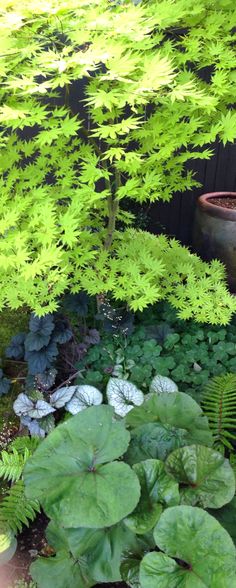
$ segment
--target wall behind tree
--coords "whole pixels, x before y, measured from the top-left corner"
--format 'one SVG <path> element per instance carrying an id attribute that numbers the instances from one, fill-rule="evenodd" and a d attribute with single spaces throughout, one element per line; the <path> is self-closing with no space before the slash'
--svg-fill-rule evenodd
<path id="1" fill-rule="evenodd" d="M 177 193 L 169 203 L 157 202 L 151 206 L 148 212 L 148 229 L 152 232 L 156 234 L 163 232 L 180 240 L 184 245 L 192 245 L 192 235 L 195 211 L 197 198 L 203 193 L 219 191 L 232 191 L 236 192 L 236 144 L 227 144 L 225 147 L 219 143 L 215 145 L 215 154 L 210 160 L 206 161 L 201 160 L 192 162 L 191 168 L 195 171 L 197 179 L 203 186 L 184 193 Z"/>

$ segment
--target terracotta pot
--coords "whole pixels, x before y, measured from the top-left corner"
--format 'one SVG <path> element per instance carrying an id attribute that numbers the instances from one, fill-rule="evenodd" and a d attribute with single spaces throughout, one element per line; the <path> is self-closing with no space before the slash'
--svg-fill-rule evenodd
<path id="1" fill-rule="evenodd" d="M 204 194 L 198 198 L 194 227 L 193 240 L 194 249 L 206 262 L 216 258 L 222 261 L 226 267 L 229 285 L 231 291 L 236 293 L 236 209 L 231 209 L 211 203 L 212 198 L 232 198 L 236 199 L 236 193 L 232 192 L 217 192 Z"/>

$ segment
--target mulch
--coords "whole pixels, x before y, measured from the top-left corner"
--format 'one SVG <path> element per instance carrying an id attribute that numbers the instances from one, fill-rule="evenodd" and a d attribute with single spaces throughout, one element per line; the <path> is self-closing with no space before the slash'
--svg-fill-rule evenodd
<path id="1" fill-rule="evenodd" d="M 236 198 L 232 197 L 212 197 L 214 198 L 210 198 L 210 203 L 223 208 L 232 209 L 236 209 Z"/>

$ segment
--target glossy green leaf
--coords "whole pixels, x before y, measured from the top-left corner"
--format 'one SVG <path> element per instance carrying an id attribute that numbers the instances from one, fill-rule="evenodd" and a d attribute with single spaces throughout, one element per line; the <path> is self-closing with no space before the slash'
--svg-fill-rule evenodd
<path id="1" fill-rule="evenodd" d="M 128 450 L 125 456 L 127 462 L 132 465 L 144 460 L 151 459 L 159 459 L 164 461 L 173 450 L 186 444 L 186 438 L 185 431 L 174 429 L 168 426 L 164 426 L 160 423 L 150 423 L 136 428 L 132 433 L 131 440 Z"/>
<path id="2" fill-rule="evenodd" d="M 57 526 L 54 521 L 51 521 L 47 528 L 46 534 L 49 545 L 60 551 L 67 550 L 69 559 L 70 553 L 77 560 L 83 557 L 84 567 L 86 562 L 88 574 L 98 582 L 117 582 L 121 580 L 120 569 L 122 555 L 130 550 L 135 550 L 137 547 L 137 541 L 135 535 L 122 523 L 108 528 L 100 529 L 88 529 L 84 528 L 72 529 L 65 529 Z"/>
<path id="3" fill-rule="evenodd" d="M 74 587 L 79 588 L 90 588 L 96 584 L 96 580 L 93 580 L 88 570 L 87 561 L 84 562 L 82 558 L 79 561 L 73 557 L 66 551 L 59 551 L 55 557 L 45 558 L 40 558 L 33 563 L 30 568 L 30 572 L 34 581 L 37 583 L 38 588 L 70 588 Z"/>
<path id="4" fill-rule="evenodd" d="M 180 448 L 174 451 L 168 458 L 166 462 L 166 471 L 170 474 L 178 481 L 180 485 L 181 503 L 185 504 L 198 505 L 204 508 L 219 508 L 228 503 L 233 497 L 235 493 L 235 477 L 231 466 L 221 453 L 217 452 L 210 448 L 199 445 L 193 445 Z"/>
<path id="5" fill-rule="evenodd" d="M 93 406 L 79 413 L 59 426 L 43 441 L 25 467 L 24 476 L 27 497 L 39 499 L 48 517 L 56 519 L 59 524 L 68 527 L 84 527 L 99 528 L 112 525 L 116 523 L 133 511 L 138 502 L 140 493 L 139 483 L 136 475 L 126 463 L 111 461 L 122 455 L 126 450 L 129 440 L 129 434 L 125 429 L 123 422 L 113 422 L 113 411 L 111 407 L 105 406 Z"/>
<path id="6" fill-rule="evenodd" d="M 139 535 L 137 537 L 137 544 L 135 548 L 127 552 L 122 555 L 122 561 L 120 569 L 122 580 L 126 582 L 126 584 L 132 588 L 140 588 L 139 575 L 140 564 L 144 554 L 155 549 L 156 545 L 153 536 L 153 531 L 145 534 Z"/>
<path id="7" fill-rule="evenodd" d="M 206 512 L 199 508 L 188 506 L 171 507 L 164 511 L 154 531 L 154 537 L 158 548 L 165 553 L 150 553 L 144 556 L 140 568 L 140 578 L 141 588 L 236 588 L 236 550 L 230 537 L 223 527 L 219 524 L 217 520 Z"/>
<path id="8" fill-rule="evenodd" d="M 126 583 L 126 584 L 132 588 L 140 588 L 139 574 L 140 566 L 140 560 L 139 558 L 134 556 L 130 556 L 130 557 L 125 558 L 121 565 L 121 574 L 122 578 Z"/>
<path id="9" fill-rule="evenodd" d="M 209 429 L 208 421 L 200 407 L 189 395 L 179 392 L 174 392 L 170 394 L 164 394 L 154 395 L 140 406 L 132 409 L 126 417 L 126 422 L 130 427 L 134 428 L 147 423 L 159 422 L 165 426 L 167 425 L 176 429 L 181 429 L 185 431 L 187 436 L 187 443 L 201 443 L 205 445 L 213 445 L 212 435 Z"/>
<path id="10" fill-rule="evenodd" d="M 146 533 L 154 527 L 160 517 L 162 510 L 162 505 L 167 506 L 175 505 L 179 503 L 179 495 L 178 484 L 166 473 L 164 464 L 160 461 L 151 459 L 135 464 L 133 468 L 139 480 L 141 488 L 141 494 L 139 502 L 135 510 L 125 520 L 126 525 L 135 533 L 140 534 Z"/>

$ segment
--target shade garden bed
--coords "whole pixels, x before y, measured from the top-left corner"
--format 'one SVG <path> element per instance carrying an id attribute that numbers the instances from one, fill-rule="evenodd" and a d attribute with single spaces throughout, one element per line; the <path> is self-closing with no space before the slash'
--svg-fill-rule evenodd
<path id="1" fill-rule="evenodd" d="M 60 423 L 70 427 L 71 412 L 82 402 L 76 391 L 86 388 L 85 401 L 88 387 L 92 386 L 94 404 L 109 403 L 118 413 L 118 422 L 124 421 L 131 434 L 130 449 L 125 454 L 129 467 L 134 467 L 137 461 L 144 464 L 149 460 L 159 464 L 157 468 L 162 468 L 180 444 L 189 460 L 188 445 L 192 443 L 192 448 L 203 445 L 204 464 L 208 461 L 207 452 L 212 444 L 209 435 L 216 434 L 217 424 L 216 413 L 212 414 L 209 402 L 210 388 L 207 397 L 205 393 L 209 380 L 216 375 L 220 379 L 212 387 L 216 406 L 223 398 L 223 409 L 230 401 L 232 410 L 232 418 L 236 420 L 236 402 L 229 396 L 236 385 L 236 335 L 235 318 L 228 327 L 208 326 L 178 319 L 175 312 L 167 304 L 160 304 L 148 311 L 134 316 L 118 308 L 107 314 L 107 308 L 100 309 L 100 314 L 95 319 L 88 300 L 86 316 L 71 313 L 47 318 L 37 324 L 31 316 L 29 332 L 9 344 L 7 355 L 18 352 L 18 359 L 11 358 L 10 364 L 5 361 L 5 377 L 14 379 L 16 388 L 12 397 L 16 413 L 24 395 L 32 403 L 28 413 L 32 415 L 39 398 L 54 409 L 50 423 L 51 430 Z M 35 512 L 35 519 L 17 533 L 18 546 L 13 559 L 1 568 L 1 588 L 16 588 L 18 579 L 30 583 L 30 566 L 34 561 L 37 567 L 38 557 L 50 562 L 57 550 L 44 535 L 49 520 L 42 507 L 40 515 Z M 19 347 L 23 349 L 33 337 L 44 337 L 43 329 L 51 329 L 50 337 L 59 338 L 58 354 L 44 374 L 33 376 L 30 361 L 19 357 Z M 24 413 L 20 427 L 18 417 L 10 410 L 0 436 L 1 448 L 11 453 L 11 442 L 22 453 L 21 444 L 28 434 Z M 220 445 L 226 457 L 230 459 L 231 466 L 225 466 L 224 456 L 221 467 L 231 468 L 231 485 L 235 459 L 235 436 L 228 438 L 227 422 L 223 416 L 223 432 L 214 450 Z M 234 501 L 228 505 L 218 508 L 218 517 L 221 523 L 234 539 L 233 521 L 236 511 Z M 42 432 L 43 422 L 48 416 L 30 417 L 29 424 Z M 95 586 L 114 588 L 130 586 L 124 582 L 101 582 Z M 175 561 L 183 570 L 191 572 L 191 567 L 186 558 L 177 557 Z M 190 427 L 196 418 L 200 419 L 189 437 L 182 437 L 184 429 Z M 39 385 L 45 375 L 53 376 L 53 384 L 45 388 Z M 161 552 L 152 542 L 150 547 L 144 547 L 151 554 Z M 139 424 L 147 428 L 148 433 L 140 437 Z M 120 403 L 120 385 L 124 386 L 124 403 Z M 133 402 L 134 409 L 126 416 L 126 405 Z M 215 520 L 217 516 L 207 498 L 206 503 Z M 165 438 L 167 432 L 175 430 L 174 435 L 166 443 Z M 168 401 L 166 407 L 158 404 L 165 395 Z M 37 442 L 28 457 L 37 454 Z M 28 379 L 32 386 L 32 375 L 35 383 L 33 392 L 28 386 Z M 135 397 L 138 392 L 138 404 L 145 403 L 135 408 Z M 206 413 L 212 429 L 206 428 Z M 155 441 L 159 428 L 161 433 L 160 441 Z M 81 417 L 86 414 L 86 410 L 71 418 Z M 70 449 L 65 449 L 62 454 L 70 456 Z M 177 402 L 178 408 L 173 409 L 172 400 Z M 73 365 L 69 365 L 68 358 L 73 357 Z M 188 426 L 184 421 L 192 414 Z M 160 411 L 162 421 L 155 417 Z M 180 483 L 180 491 L 184 492 L 184 485 Z M 120 503 L 125 504 L 127 499 L 123 497 Z M 219 499 L 217 505 L 226 504 Z M 99 419 L 99 415 L 94 422 L 94 428 Z M 223 375 L 231 371 L 230 377 Z M 123 454 L 118 460 L 125 459 Z M 3 398 L 7 401 L 7 393 Z M 130 523 L 132 530 L 134 522 Z"/>

